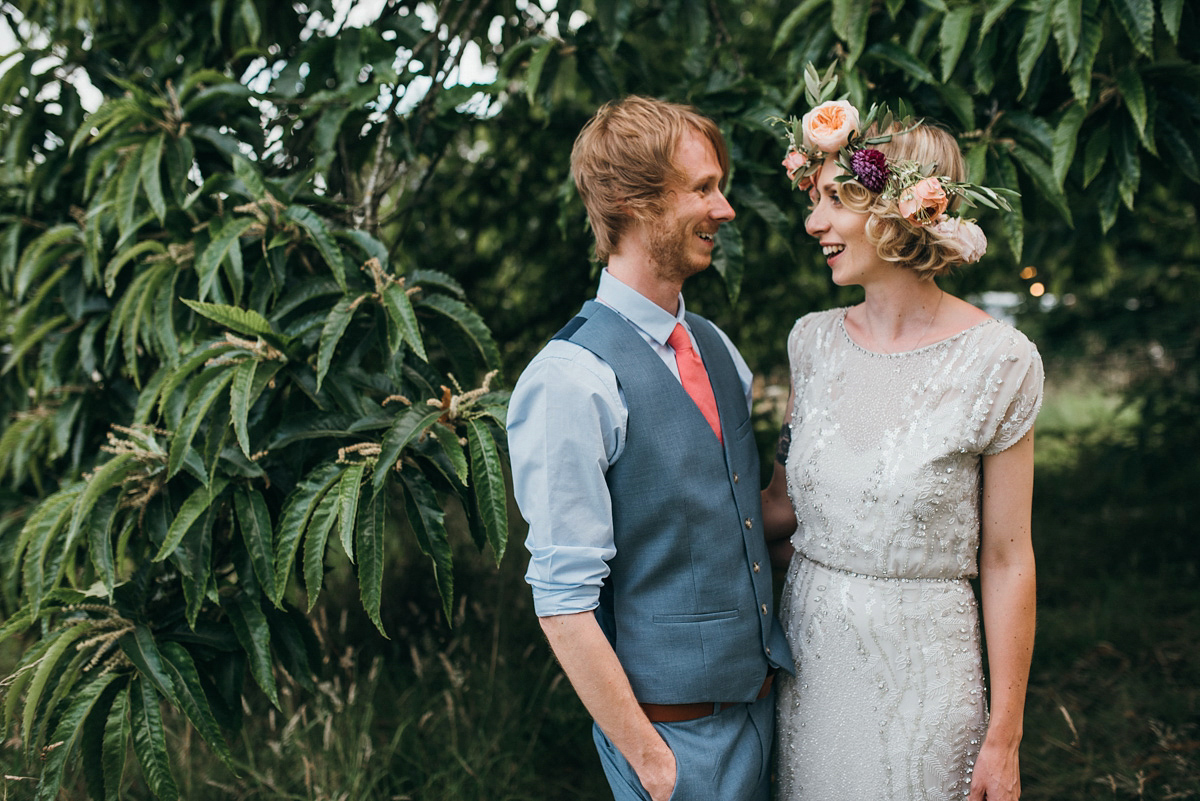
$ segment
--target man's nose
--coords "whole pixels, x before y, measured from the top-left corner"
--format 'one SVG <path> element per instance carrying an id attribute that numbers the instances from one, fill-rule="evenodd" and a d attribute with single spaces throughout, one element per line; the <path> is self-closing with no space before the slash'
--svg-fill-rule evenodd
<path id="1" fill-rule="evenodd" d="M 710 216 L 714 219 L 723 222 L 729 221 L 735 218 L 736 214 L 734 210 L 723 193 L 718 190 L 715 194 L 715 201 L 713 209 L 710 212 Z"/>

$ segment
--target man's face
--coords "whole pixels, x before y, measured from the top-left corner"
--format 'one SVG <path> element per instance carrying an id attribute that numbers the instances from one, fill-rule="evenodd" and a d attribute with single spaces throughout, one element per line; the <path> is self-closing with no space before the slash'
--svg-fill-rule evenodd
<path id="1" fill-rule="evenodd" d="M 699 133 L 689 130 L 683 137 L 674 159 L 682 180 L 668 189 L 665 196 L 665 210 L 659 218 L 649 222 L 648 246 L 653 268 L 663 277 L 681 281 L 707 268 L 711 262 L 716 233 L 721 223 L 732 220 L 735 214 L 719 187 L 723 175 L 715 151 L 708 139 Z"/>

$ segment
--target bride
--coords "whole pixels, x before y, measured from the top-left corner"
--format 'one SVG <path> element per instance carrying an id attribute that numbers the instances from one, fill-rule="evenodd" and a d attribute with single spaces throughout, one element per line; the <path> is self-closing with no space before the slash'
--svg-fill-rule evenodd
<path id="1" fill-rule="evenodd" d="M 931 124 L 893 124 L 881 131 L 860 122 L 851 104 L 834 100 L 818 106 L 797 125 L 785 165 L 795 187 L 808 192 L 812 205 L 805 230 L 819 242 L 836 285 L 861 285 L 866 296 L 859 305 L 805 315 L 795 325 L 788 339 L 792 392 L 772 480 L 763 494 L 764 520 L 773 548 L 792 550 L 780 613 L 798 667 L 794 678 L 780 676 L 777 735 L 778 798 L 793 801 L 844 799 L 957 799 L 1011 801 L 1021 794 L 1018 755 L 1035 622 L 1035 577 L 1030 522 L 1033 469 L 1033 424 L 1041 402 L 1043 372 L 1037 349 L 1019 331 L 940 289 L 935 279 L 957 265 L 978 260 L 987 242 L 974 222 L 951 215 L 956 200 L 1007 206 L 1003 193 L 968 184 L 956 139 Z M 977 602 L 969 580 L 978 577 L 990 675 L 984 681 Z"/>

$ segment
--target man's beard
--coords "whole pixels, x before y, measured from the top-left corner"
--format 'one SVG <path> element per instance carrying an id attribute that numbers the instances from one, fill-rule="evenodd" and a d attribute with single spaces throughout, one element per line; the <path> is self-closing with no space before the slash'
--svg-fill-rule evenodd
<path id="1" fill-rule="evenodd" d="M 660 219 L 652 228 L 652 236 L 648 245 L 650 258 L 656 273 L 663 278 L 673 280 L 682 281 L 702 271 L 709 266 L 710 261 L 696 264 L 689 259 L 689 250 L 690 238 L 695 235 L 679 223 L 670 228 L 663 225 L 664 221 Z"/>

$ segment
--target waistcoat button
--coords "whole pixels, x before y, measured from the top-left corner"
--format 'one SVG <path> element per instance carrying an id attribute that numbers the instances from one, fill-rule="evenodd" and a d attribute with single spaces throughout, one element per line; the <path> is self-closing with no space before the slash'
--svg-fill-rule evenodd
<path id="1" fill-rule="evenodd" d="M 754 573 L 759 573 L 760 571 L 760 565 L 758 562 L 754 562 L 752 566 L 752 569 Z"/>
<path id="2" fill-rule="evenodd" d="M 739 481 L 739 477 L 738 473 L 735 472 L 733 475 L 733 481 L 736 485 Z"/>
<path id="3" fill-rule="evenodd" d="M 752 529 L 753 523 L 751 519 L 752 518 L 746 518 L 744 522 L 746 529 Z"/>
<path id="4" fill-rule="evenodd" d="M 762 603 L 760 609 L 761 607 L 761 610 L 764 615 L 768 613 L 768 608 L 766 603 Z"/>

